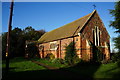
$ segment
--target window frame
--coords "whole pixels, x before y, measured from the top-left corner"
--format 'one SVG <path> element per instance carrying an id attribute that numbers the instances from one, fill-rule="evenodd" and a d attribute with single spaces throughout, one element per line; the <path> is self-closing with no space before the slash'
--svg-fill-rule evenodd
<path id="1" fill-rule="evenodd" d="M 56 41 L 52 42 L 50 42 L 50 50 L 56 50 L 58 47 L 58 45 Z M 53 45 L 55 46 L 51 48 L 51 45 Z"/>

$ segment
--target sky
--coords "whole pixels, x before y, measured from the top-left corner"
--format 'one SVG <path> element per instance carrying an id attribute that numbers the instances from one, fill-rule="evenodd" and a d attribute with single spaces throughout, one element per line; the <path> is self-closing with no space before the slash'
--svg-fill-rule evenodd
<path id="1" fill-rule="evenodd" d="M 14 5 L 13 17 L 12 28 L 13 30 L 16 27 L 23 29 L 26 27 L 31 26 L 36 30 L 38 30 L 43 29 L 47 31 L 47 32 L 62 26 L 75 20 L 92 12 L 94 9 L 93 5 L 95 4 L 96 5 L 96 9 L 104 24 L 111 38 L 110 37 L 111 45 L 111 49 L 114 48 L 112 38 L 117 36 L 118 35 L 114 33 L 115 29 L 111 27 L 109 27 L 110 21 L 114 20 L 114 18 L 109 13 L 109 9 L 114 9 L 114 2 L 15 2 Z M 9 17 L 10 3 L 8 2 L 2 2 L 2 32 L 7 32 L 8 30 L 8 21 Z"/>

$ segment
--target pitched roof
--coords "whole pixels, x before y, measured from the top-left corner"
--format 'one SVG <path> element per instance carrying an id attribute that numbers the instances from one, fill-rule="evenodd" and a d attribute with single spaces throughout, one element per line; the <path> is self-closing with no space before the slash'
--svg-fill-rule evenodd
<path id="1" fill-rule="evenodd" d="M 58 28 L 46 33 L 38 40 L 40 43 L 47 42 L 60 39 L 70 37 L 76 35 L 84 26 L 93 14 L 94 13 L 97 11 L 95 9 L 93 12 L 89 14 L 74 21 L 63 26 Z"/>

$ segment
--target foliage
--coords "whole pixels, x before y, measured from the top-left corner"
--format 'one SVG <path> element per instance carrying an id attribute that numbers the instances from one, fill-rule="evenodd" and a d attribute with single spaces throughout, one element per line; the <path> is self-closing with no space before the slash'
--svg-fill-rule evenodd
<path id="1" fill-rule="evenodd" d="M 12 57 L 23 56 L 24 54 L 24 39 L 22 34 L 22 30 L 19 28 L 15 28 L 11 31 L 10 44 L 10 54 L 11 52 L 10 57 Z M 6 32 L 2 34 L 2 47 L 3 45 L 2 50 L 2 54 L 4 60 L 5 57 L 6 50 L 7 38 L 7 32 Z"/>
<path id="2" fill-rule="evenodd" d="M 115 54 L 111 57 L 111 61 L 114 62 L 119 61 L 120 59 L 120 54 L 118 53 L 113 53 Z"/>
<path id="3" fill-rule="evenodd" d="M 51 53 L 48 53 L 45 58 L 48 59 L 52 60 L 53 59 L 56 57 Z"/>
<path id="4" fill-rule="evenodd" d="M 11 39 L 10 37 L 11 41 L 10 39 L 11 44 L 9 45 L 11 45 L 11 49 L 10 53 L 12 54 L 9 54 L 13 57 L 24 56 L 24 52 L 25 52 L 24 48 L 25 44 L 24 35 L 23 37 L 22 30 L 19 28 L 14 28 L 11 32 Z"/>
<path id="5" fill-rule="evenodd" d="M 53 63 L 64 64 L 65 64 L 65 60 L 58 58 L 56 58 L 51 61 Z"/>
<path id="6" fill-rule="evenodd" d="M 56 58 L 49 60 L 51 59 L 47 59 L 43 58 L 45 59 L 41 58 L 42 59 L 39 58 L 37 59 L 32 59 L 34 60 L 44 64 L 51 67 L 60 68 L 66 67 L 66 64 L 62 64 L 59 62 L 63 61 L 64 63 L 64 60 Z M 30 58 L 30 60 L 31 60 L 31 59 Z"/>
<path id="7" fill-rule="evenodd" d="M 37 31 L 33 28 L 30 26 L 26 27 L 23 31 L 24 35 L 26 40 L 38 40 L 45 32 L 46 31 L 42 29 L 42 30 Z"/>
<path id="8" fill-rule="evenodd" d="M 26 49 L 26 53 L 27 53 L 29 58 L 33 58 L 34 57 L 39 56 L 39 50 L 37 46 L 36 47 L 36 43 L 30 43 L 32 44 L 28 44 Z"/>
<path id="9" fill-rule="evenodd" d="M 119 1 L 115 3 L 115 9 L 114 10 L 110 10 L 110 14 L 114 17 L 114 21 L 111 21 L 110 24 L 111 27 L 115 28 L 116 31 L 114 32 L 118 33 L 118 36 L 112 40 L 115 42 L 115 48 L 117 48 L 120 53 L 120 1 Z"/>
<path id="10" fill-rule="evenodd" d="M 68 62 L 68 65 L 73 65 L 78 61 L 78 57 L 76 53 L 75 44 L 76 43 L 72 42 L 67 46 L 66 47 L 66 51 L 65 54 L 66 52 L 65 58 L 67 64 Z"/>
<path id="11" fill-rule="evenodd" d="M 97 60 L 98 62 L 102 61 L 105 57 L 101 50 L 100 49 L 102 48 L 97 48 L 96 51 Z M 103 59 L 103 57 L 104 57 L 104 58 Z"/>
<path id="12" fill-rule="evenodd" d="M 25 54 L 25 41 L 28 40 L 38 40 L 45 32 L 46 31 L 42 30 L 37 31 L 33 28 L 29 26 L 27 27 L 23 30 L 21 30 L 21 29 L 17 27 L 12 30 L 11 29 L 10 40 L 10 58 L 13 57 L 18 57 L 26 55 Z M 6 50 L 7 36 L 7 32 L 3 32 L 5 33 L 2 33 L 2 59 L 5 59 Z"/>
<path id="13" fill-rule="evenodd" d="M 2 59 L 5 59 L 6 48 L 6 44 L 7 42 L 6 41 L 7 37 L 7 33 L 2 33 Z"/>
<path id="14" fill-rule="evenodd" d="M 110 14 L 114 17 L 114 21 L 112 21 L 110 22 L 110 26 L 114 27 L 116 29 L 116 33 L 120 33 L 120 1 L 119 1 L 115 3 L 115 9 L 114 10 L 110 10 Z"/>
<path id="15" fill-rule="evenodd" d="M 120 52 L 120 34 L 118 37 L 114 38 L 113 39 L 113 40 L 115 44 L 114 44 L 116 49 L 118 49 L 119 54 Z"/>
<path id="16" fill-rule="evenodd" d="M 103 49 L 101 47 L 97 47 L 93 45 L 92 44 L 93 51 L 92 49 L 93 54 L 93 58 L 90 60 L 93 62 L 102 62 L 100 61 L 104 60 L 105 55 L 103 54 L 101 50 Z"/>

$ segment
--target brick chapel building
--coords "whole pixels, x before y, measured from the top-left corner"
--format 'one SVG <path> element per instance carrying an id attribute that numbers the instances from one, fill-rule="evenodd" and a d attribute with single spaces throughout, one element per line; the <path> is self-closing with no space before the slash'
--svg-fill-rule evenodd
<path id="1" fill-rule="evenodd" d="M 75 46 L 77 53 L 78 57 L 84 59 L 82 60 L 86 59 L 89 60 L 93 58 L 95 48 L 93 48 L 93 46 L 100 47 L 103 54 L 104 54 L 103 58 L 107 60 L 110 59 L 110 40 L 109 42 L 110 37 L 101 19 L 96 10 L 93 11 L 93 12 L 72 22 L 56 29 L 46 33 L 38 40 L 39 44 L 39 53 L 41 58 L 44 58 L 47 54 L 52 53 L 55 57 L 56 58 L 60 58 L 64 59 L 65 55 L 65 46 L 67 45 L 74 40 L 75 44 Z"/>

